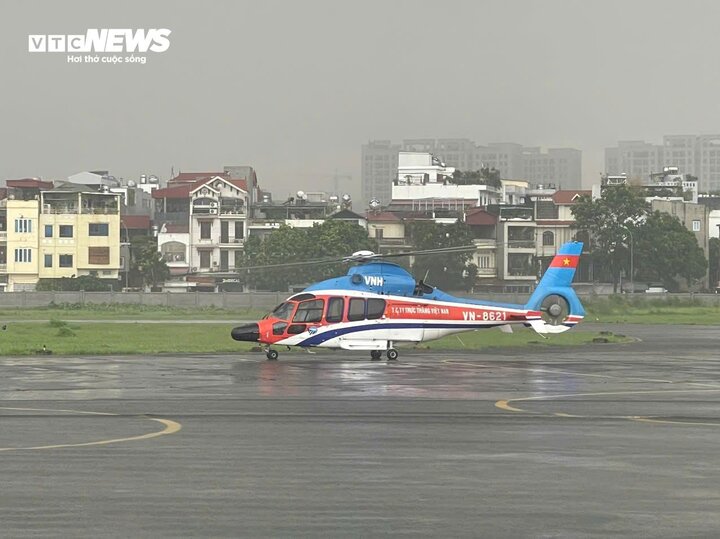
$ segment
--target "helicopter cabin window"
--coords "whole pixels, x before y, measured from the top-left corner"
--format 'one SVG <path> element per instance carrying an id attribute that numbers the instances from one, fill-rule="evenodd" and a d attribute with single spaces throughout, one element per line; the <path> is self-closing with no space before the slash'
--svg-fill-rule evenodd
<path id="1" fill-rule="evenodd" d="M 367 319 L 378 319 L 382 317 L 384 313 L 385 309 L 386 303 L 384 299 L 375 298 L 367 299 Z"/>
<path id="2" fill-rule="evenodd" d="M 287 329 L 287 333 L 290 335 L 297 335 L 302 333 L 306 331 L 306 325 L 304 324 L 291 324 Z"/>
<path id="3" fill-rule="evenodd" d="M 343 314 L 344 308 L 344 299 L 341 297 L 333 297 L 329 299 L 328 304 L 326 315 L 326 322 L 333 323 L 342 321 Z"/>
<path id="4" fill-rule="evenodd" d="M 293 319 L 293 322 L 321 322 L 324 304 L 324 300 L 318 299 L 305 301 L 300 303 Z"/>
<path id="5" fill-rule="evenodd" d="M 365 318 L 365 300 L 361 298 L 352 298 L 349 302 L 348 314 L 347 317 L 348 321 L 354 321 L 361 320 Z"/>
<path id="6" fill-rule="evenodd" d="M 278 306 L 272 311 L 271 316 L 278 319 L 283 320 L 289 320 L 294 308 L 294 304 L 289 302 L 284 302 Z"/>
<path id="7" fill-rule="evenodd" d="M 287 327 L 289 325 L 285 322 L 275 322 L 272 327 L 273 335 L 282 335 Z"/>

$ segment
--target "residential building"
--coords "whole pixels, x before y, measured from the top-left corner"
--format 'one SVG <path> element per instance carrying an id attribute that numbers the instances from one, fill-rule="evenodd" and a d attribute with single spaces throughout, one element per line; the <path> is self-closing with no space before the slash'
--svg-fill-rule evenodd
<path id="1" fill-rule="evenodd" d="M 91 190 L 78 184 L 60 182 L 53 187 L 53 183 L 32 179 L 8 181 L 7 198 L 3 201 L 5 222 L 5 243 L 0 253 L 0 262 L 4 253 L 5 267 L 0 263 L 0 273 L 4 274 L 3 283 L 7 291 L 34 290 L 39 279 L 50 279 L 91 275 L 110 280 L 118 279 L 120 240 L 120 210 L 119 195 Z"/>
<path id="2" fill-rule="evenodd" d="M 661 170 L 665 165 L 670 165 L 698 178 L 700 192 L 720 192 L 720 134 L 708 135 L 665 135 L 661 144 L 654 144 L 642 141 L 620 141 L 617 147 L 605 149 L 605 173 L 612 176 L 624 174 L 630 179 L 646 179 L 655 171 Z"/>
<path id="3" fill-rule="evenodd" d="M 363 200 L 366 205 L 375 198 L 384 206 L 389 204 L 392 196 L 391 189 L 392 184 L 397 175 L 398 161 L 398 154 L 400 150 L 400 145 L 394 144 L 388 140 L 376 140 L 362 146 L 361 159 L 361 175 Z"/>
<path id="4" fill-rule="evenodd" d="M 79 277 L 85 275 L 92 275 L 103 279 L 118 280 L 120 267 L 120 195 L 108 192 L 89 191 L 84 187 L 66 182 L 62 182 L 53 189 L 40 193 L 41 210 L 39 228 L 39 249 L 38 258 L 39 278 Z"/>
<path id="5" fill-rule="evenodd" d="M 581 188 L 582 168 L 581 164 L 582 158 L 581 151 L 573 148 L 551 148 L 544 152 L 537 147 L 527 147 L 514 143 L 491 143 L 485 146 L 479 145 L 468 139 L 406 139 L 400 144 L 393 144 L 390 140 L 374 141 L 362 146 L 362 169 L 363 201 L 366 205 L 374 198 L 379 200 L 382 206 L 387 206 L 391 197 L 389 184 L 396 176 L 395 172 L 398 164 L 398 153 L 403 152 L 418 152 L 432 154 L 449 167 L 464 171 L 477 170 L 484 167 L 498 169 L 504 179 L 521 179 L 536 183 L 555 183 L 565 189 L 577 189 Z"/>

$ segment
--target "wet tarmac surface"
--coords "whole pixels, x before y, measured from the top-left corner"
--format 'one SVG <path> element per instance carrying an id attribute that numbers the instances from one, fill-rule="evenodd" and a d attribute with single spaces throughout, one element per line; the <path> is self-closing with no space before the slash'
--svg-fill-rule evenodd
<path id="1" fill-rule="evenodd" d="M 0 358 L 0 536 L 149 537 L 329 536 L 358 537 L 475 537 L 716 536 L 720 527 L 720 334 L 719 327 L 611 326 L 610 330 L 643 339 L 632 344 L 454 353 L 402 351 L 400 362 L 370 362 L 363 354 L 281 353 L 279 362 L 266 362 L 264 355 L 160 357 Z"/>

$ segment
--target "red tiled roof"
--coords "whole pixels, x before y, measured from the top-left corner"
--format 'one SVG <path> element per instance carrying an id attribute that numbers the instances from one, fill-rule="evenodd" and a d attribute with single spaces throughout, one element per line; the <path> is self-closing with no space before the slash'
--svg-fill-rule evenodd
<path id="1" fill-rule="evenodd" d="M 399 221 L 401 220 L 398 216 L 391 212 L 380 212 L 376 213 L 372 212 L 368 212 L 367 217 L 368 222 L 373 222 L 386 221 L 384 222 L 393 221 Z"/>
<path id="2" fill-rule="evenodd" d="M 469 225 L 474 225 L 478 226 L 483 225 L 493 225 L 497 224 L 498 217 L 494 215 L 487 212 L 483 210 L 478 210 L 474 211 L 467 211 L 466 216 L 465 222 Z"/>
<path id="3" fill-rule="evenodd" d="M 228 180 L 227 176 L 222 174 L 217 174 L 186 182 L 177 182 L 173 185 L 169 183 L 168 187 L 161 189 L 157 189 L 152 192 L 152 197 L 158 199 L 162 198 L 179 199 L 186 199 L 190 197 L 190 193 L 201 186 L 207 183 L 213 178 L 219 176 L 236 187 L 247 192 L 247 184 L 246 180 Z"/>
<path id="4" fill-rule="evenodd" d="M 199 180 L 219 176 L 228 179 L 230 175 L 224 172 L 187 172 L 183 173 L 181 172 L 176 176 L 168 181 L 168 184 L 185 183 L 193 183 Z"/>
<path id="5" fill-rule="evenodd" d="M 44 181 L 36 179 L 28 178 L 23 179 L 13 180 L 7 180 L 6 184 L 8 188 L 36 188 L 42 190 L 48 190 L 53 188 L 53 182 L 49 181 Z"/>
<path id="6" fill-rule="evenodd" d="M 162 198 L 181 199 L 189 198 L 189 193 L 194 188 L 194 184 L 190 183 L 188 184 L 181 184 L 176 186 L 163 188 L 164 189 L 156 189 L 152 191 L 152 197 L 158 199 Z"/>
<path id="7" fill-rule="evenodd" d="M 583 196 L 590 196 L 593 192 L 589 190 L 559 190 L 552 195 L 552 199 L 555 204 L 573 204 L 577 202 L 576 198 Z"/>
<path id="8" fill-rule="evenodd" d="M 123 215 L 121 219 L 122 224 L 129 229 L 140 229 L 145 230 L 150 229 L 150 217 L 146 215 Z"/>

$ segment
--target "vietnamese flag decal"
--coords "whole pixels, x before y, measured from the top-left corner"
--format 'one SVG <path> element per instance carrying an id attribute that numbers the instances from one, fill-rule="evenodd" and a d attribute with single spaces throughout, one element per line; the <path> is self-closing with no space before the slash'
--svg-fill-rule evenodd
<path id="1" fill-rule="evenodd" d="M 569 268 L 574 269 L 578 266 L 579 256 L 577 255 L 556 255 L 553 259 L 549 267 L 554 268 Z"/>

